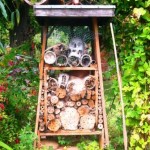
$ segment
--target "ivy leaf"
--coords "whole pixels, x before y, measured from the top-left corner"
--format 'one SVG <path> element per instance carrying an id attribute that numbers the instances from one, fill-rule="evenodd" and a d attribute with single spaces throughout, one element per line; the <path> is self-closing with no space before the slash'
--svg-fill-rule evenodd
<path id="1" fill-rule="evenodd" d="M 148 68 L 146 72 L 147 75 L 150 76 L 150 68 Z"/>
<path id="2" fill-rule="evenodd" d="M 146 10 L 143 8 L 134 8 L 133 11 L 133 15 L 137 17 L 138 19 L 146 13 Z"/>

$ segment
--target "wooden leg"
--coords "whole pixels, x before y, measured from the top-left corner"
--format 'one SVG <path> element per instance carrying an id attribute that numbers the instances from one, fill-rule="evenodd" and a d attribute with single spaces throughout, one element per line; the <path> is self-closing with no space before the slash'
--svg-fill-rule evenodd
<path id="1" fill-rule="evenodd" d="M 99 142 L 100 150 L 103 150 L 104 148 L 104 130 L 103 128 L 102 133 L 103 134 L 99 135 Z"/>

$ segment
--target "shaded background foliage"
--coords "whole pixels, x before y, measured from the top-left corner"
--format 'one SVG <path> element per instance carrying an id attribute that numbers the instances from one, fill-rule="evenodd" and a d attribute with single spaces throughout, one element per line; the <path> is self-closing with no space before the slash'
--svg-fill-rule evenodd
<path id="1" fill-rule="evenodd" d="M 0 140 L 18 149 L 25 149 L 28 141 L 26 141 L 27 138 L 31 139 L 35 138 L 32 132 L 34 128 L 35 110 L 37 100 L 38 78 L 38 61 L 35 56 L 36 49 L 40 49 L 40 38 L 37 36 L 40 32 L 40 28 L 37 24 L 30 8 L 25 5 L 22 0 L 16 1 L 1 0 L 0 3 L 0 27 L 0 52 L 1 56 L 0 69 L 0 85 L 2 96 L 0 103 L 0 130 L 4 131 L 0 136 Z M 124 100 L 125 104 L 126 122 L 128 133 L 129 145 L 129 149 L 144 150 L 142 149 L 150 150 L 150 101 L 150 94 L 149 90 L 150 86 L 150 20 L 150 0 L 129 0 L 125 1 L 119 0 L 101 0 L 103 1 L 96 0 L 82 1 L 82 3 L 91 4 L 116 4 L 116 16 L 113 20 L 114 27 L 120 66 L 122 75 Z M 111 145 L 109 149 L 123 149 L 122 130 L 122 122 L 117 80 L 113 54 L 110 30 L 108 25 L 102 27 L 102 36 L 103 46 L 101 49 L 108 52 L 108 58 L 109 69 L 104 73 L 105 85 L 105 92 L 107 103 L 107 110 Z M 32 141 L 29 145 L 28 149 L 32 149 Z M 13 46 L 12 50 L 6 47 L 8 45 Z M 22 133 L 22 137 L 18 136 Z M 27 39 L 30 37 L 29 42 Z"/>

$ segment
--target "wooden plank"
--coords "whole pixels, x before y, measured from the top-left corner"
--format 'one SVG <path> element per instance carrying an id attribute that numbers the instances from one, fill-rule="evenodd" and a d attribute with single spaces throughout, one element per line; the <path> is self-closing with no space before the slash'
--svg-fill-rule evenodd
<path id="1" fill-rule="evenodd" d="M 101 135 L 99 135 L 99 143 L 100 149 L 103 149 L 104 147 L 104 130 L 103 128 Z"/>
<path id="2" fill-rule="evenodd" d="M 97 70 L 97 69 L 96 65 L 92 67 L 53 67 L 47 64 L 45 64 L 45 69 L 50 70 Z"/>
<path id="3" fill-rule="evenodd" d="M 42 88 L 43 80 L 40 80 L 39 89 L 38 99 L 37 108 L 36 118 L 35 129 L 35 133 L 37 136 L 38 132 L 38 122 L 39 118 L 40 106 L 41 94 Z M 34 149 L 36 146 L 36 140 L 34 143 Z"/>
<path id="4" fill-rule="evenodd" d="M 42 50 L 40 62 L 39 67 L 40 72 L 39 76 L 40 74 L 40 79 L 43 79 L 43 75 L 44 61 L 44 54 L 46 47 L 46 42 L 47 38 L 46 37 L 48 28 L 46 27 L 48 26 L 44 26 L 43 29 L 43 34 L 42 38 L 43 36 L 42 43 Z"/>
<path id="5" fill-rule="evenodd" d="M 115 16 L 114 12 L 115 6 L 113 5 L 71 5 L 73 6 L 69 5 L 68 6 L 66 5 L 34 5 L 33 9 L 34 9 L 35 16 L 40 17 L 111 17 Z"/>
<path id="6" fill-rule="evenodd" d="M 107 121 L 106 114 L 105 105 L 104 90 L 103 84 L 102 69 L 101 62 L 100 51 L 100 47 L 99 36 L 98 27 L 97 18 L 93 18 L 93 29 L 95 40 L 94 39 L 95 54 L 97 58 L 96 57 L 96 61 L 98 65 L 98 70 L 100 83 L 101 89 L 102 102 L 104 122 L 104 131 L 106 143 L 106 145 L 109 145 L 109 141 L 108 130 Z"/>
<path id="7" fill-rule="evenodd" d="M 40 136 L 52 136 L 65 135 L 63 136 L 72 135 L 100 135 L 101 133 L 101 131 L 97 131 L 83 130 L 68 131 L 64 130 L 60 130 L 56 132 L 50 132 L 42 133 L 41 131 Z"/>

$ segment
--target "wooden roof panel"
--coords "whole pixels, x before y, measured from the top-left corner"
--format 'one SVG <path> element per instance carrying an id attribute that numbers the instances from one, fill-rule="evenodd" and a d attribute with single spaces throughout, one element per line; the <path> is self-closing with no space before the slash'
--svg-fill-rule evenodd
<path id="1" fill-rule="evenodd" d="M 91 18 L 93 17 L 97 17 L 100 23 L 101 24 L 106 23 L 109 19 L 107 18 L 111 18 L 115 16 L 114 10 L 115 12 L 115 6 L 113 5 L 34 5 L 33 7 L 35 16 L 40 24 L 41 25 L 43 25 L 47 22 L 48 25 L 87 25 L 91 22 Z"/>

